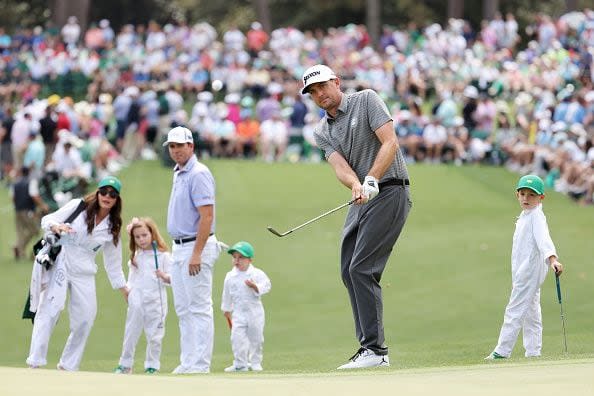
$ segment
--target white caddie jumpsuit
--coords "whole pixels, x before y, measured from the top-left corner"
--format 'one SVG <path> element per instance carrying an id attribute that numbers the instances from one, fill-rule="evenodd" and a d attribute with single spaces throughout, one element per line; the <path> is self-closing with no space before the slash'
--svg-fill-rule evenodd
<path id="1" fill-rule="evenodd" d="M 271 283 L 267 275 L 261 270 L 250 264 L 246 271 L 241 271 L 234 267 L 225 276 L 221 307 L 223 312 L 232 312 L 232 320 L 231 341 L 234 358 L 234 366 L 239 368 L 262 365 L 263 351 L 265 315 L 261 300 L 261 296 L 269 292 L 271 288 Z M 258 293 L 249 287 L 245 283 L 249 278 L 258 286 Z"/>
<path id="2" fill-rule="evenodd" d="M 130 290 L 128 298 L 128 304 L 122 353 L 118 364 L 125 367 L 132 367 L 134 363 L 135 350 L 139 337 L 144 329 L 147 342 L 144 369 L 151 368 L 160 370 L 160 358 L 162 346 L 162 340 L 165 334 L 165 321 L 167 314 L 167 292 L 164 282 L 156 276 L 155 256 L 152 250 L 138 250 L 135 256 L 136 267 L 128 261 L 129 269 L 128 286 Z M 158 268 L 167 274 L 171 272 L 171 256 L 169 252 L 163 252 L 157 251 Z"/>
<path id="3" fill-rule="evenodd" d="M 70 333 L 58 365 L 65 370 L 78 370 L 89 334 L 95 320 L 97 308 L 95 278 L 97 268 L 95 257 L 99 251 L 103 250 L 104 266 L 113 289 L 123 288 L 126 283 L 122 268 L 122 259 L 121 240 L 114 246 L 109 217 L 96 224 L 90 236 L 87 231 L 85 210 L 71 223 L 74 233 L 63 236 L 60 240 L 63 247 L 54 264 L 49 271 L 43 271 L 41 291 L 37 306 L 32 306 L 32 311 L 36 312 L 31 341 L 30 352 L 26 362 L 32 366 L 42 366 L 47 364 L 46 358 L 50 336 L 65 305 L 67 292 L 70 293 L 69 305 Z M 80 198 L 71 201 L 55 212 L 44 216 L 41 221 L 41 228 L 48 233 L 51 226 L 64 222 L 80 203 Z"/>
<path id="4" fill-rule="evenodd" d="M 498 343 L 494 351 L 504 357 L 510 357 L 521 328 L 523 332 L 523 342 L 526 357 L 540 356 L 542 345 L 542 320 L 540 302 L 540 287 L 544 281 L 549 268 L 548 257 L 557 255 L 541 205 L 541 204 L 531 210 L 524 210 L 518 218 L 513 238 L 511 261 L 512 267 L 512 292 L 504 316 L 504 322 L 501 329 Z"/>

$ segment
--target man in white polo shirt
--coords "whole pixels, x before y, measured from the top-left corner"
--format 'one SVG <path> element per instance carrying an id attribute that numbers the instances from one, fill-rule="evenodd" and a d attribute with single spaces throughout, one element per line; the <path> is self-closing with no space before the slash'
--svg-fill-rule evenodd
<path id="1" fill-rule="evenodd" d="M 173 184 L 168 208 L 167 229 L 173 240 L 172 252 L 173 260 L 171 275 L 175 310 L 179 320 L 180 336 L 180 364 L 172 373 L 177 374 L 209 373 L 213 347 L 214 328 L 212 300 L 212 285 L 213 267 L 219 253 L 217 241 L 214 235 L 215 225 L 215 184 L 213 176 L 208 168 L 198 161 L 194 153 L 194 145 L 191 131 L 183 127 L 174 127 L 168 134 L 167 140 L 164 144 L 175 162 Z"/>

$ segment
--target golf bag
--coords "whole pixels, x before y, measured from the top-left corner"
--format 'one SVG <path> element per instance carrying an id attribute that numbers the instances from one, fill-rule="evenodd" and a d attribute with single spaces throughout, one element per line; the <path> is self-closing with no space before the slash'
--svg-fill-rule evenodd
<path id="1" fill-rule="evenodd" d="M 44 266 L 46 270 L 49 270 L 54 263 L 61 250 L 61 245 L 58 244 L 60 236 L 51 232 L 36 242 L 33 248 L 35 259 L 34 265 L 39 264 Z M 35 313 L 30 311 L 30 290 L 27 295 L 27 299 L 25 305 L 22 315 L 22 319 L 30 319 L 34 323 Z M 84 200 L 81 200 L 78 206 L 64 222 L 66 223 L 70 223 L 85 209 L 86 205 Z"/>
<path id="2" fill-rule="evenodd" d="M 57 257 L 61 250 L 61 246 L 59 243 L 60 235 L 52 233 L 49 233 L 35 243 L 33 247 L 33 251 L 35 255 L 35 262 L 44 266 L 47 271 L 54 264 Z M 85 203 L 82 199 L 77 207 L 65 221 L 65 223 L 71 223 L 85 208 Z"/>

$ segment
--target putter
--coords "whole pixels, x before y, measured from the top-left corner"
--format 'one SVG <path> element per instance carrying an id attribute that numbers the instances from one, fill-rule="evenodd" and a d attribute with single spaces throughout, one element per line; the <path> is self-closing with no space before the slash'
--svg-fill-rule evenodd
<path id="1" fill-rule="evenodd" d="M 157 279 L 159 290 L 160 305 L 161 313 L 161 318 L 160 322 L 157 327 L 159 328 L 163 328 L 164 313 L 163 308 L 163 302 L 161 286 L 161 282 L 158 276 Z M 157 243 L 156 241 L 152 241 L 152 243 L 151 243 L 154 255 L 155 265 L 156 270 L 160 269 L 159 268 L 158 266 L 157 251 Z"/>
<path id="2" fill-rule="evenodd" d="M 320 219 L 335 212 L 348 206 L 354 203 L 356 199 L 353 199 L 341 205 L 322 214 L 306 222 L 287 231 L 283 233 L 281 233 L 274 229 L 273 227 L 269 226 L 267 228 L 271 233 L 279 237 L 283 237 L 299 229 Z"/>
<path id="3" fill-rule="evenodd" d="M 560 286 L 559 275 L 555 273 L 556 286 L 558 301 L 560 305 L 560 312 L 562 324 L 563 337 L 564 343 L 564 351 L 566 354 L 568 353 L 566 335 L 566 331 L 564 314 L 562 302 L 561 291 Z"/>

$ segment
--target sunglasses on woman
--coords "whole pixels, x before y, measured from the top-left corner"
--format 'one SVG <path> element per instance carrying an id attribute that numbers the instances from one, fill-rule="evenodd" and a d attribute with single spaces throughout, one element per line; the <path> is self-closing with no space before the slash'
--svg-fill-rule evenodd
<path id="1" fill-rule="evenodd" d="M 106 188 L 102 188 L 98 190 L 98 191 L 100 195 L 105 196 L 110 195 L 108 196 L 114 199 L 118 197 L 119 195 L 120 194 L 116 191 L 112 189 Z"/>

